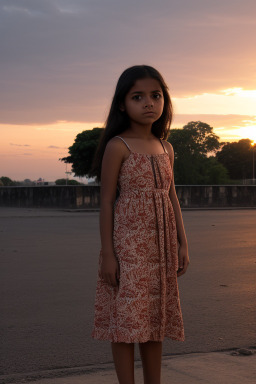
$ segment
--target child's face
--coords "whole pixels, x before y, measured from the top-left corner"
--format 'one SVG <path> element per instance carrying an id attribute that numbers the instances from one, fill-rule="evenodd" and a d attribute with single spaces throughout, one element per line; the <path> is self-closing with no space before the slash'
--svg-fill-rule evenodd
<path id="1" fill-rule="evenodd" d="M 164 105 L 164 98 L 163 94 L 162 89 L 159 83 L 156 79 L 148 78 L 137 80 L 135 84 L 126 95 L 124 102 L 120 109 L 126 112 L 132 122 L 136 123 L 140 125 L 147 125 L 152 124 L 161 117 L 163 111 Z"/>

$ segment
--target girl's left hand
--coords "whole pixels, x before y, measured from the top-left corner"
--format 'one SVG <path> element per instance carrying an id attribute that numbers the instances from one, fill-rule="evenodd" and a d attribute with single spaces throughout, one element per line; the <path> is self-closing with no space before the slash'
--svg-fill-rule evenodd
<path id="1" fill-rule="evenodd" d="M 189 260 L 188 249 L 186 246 L 181 246 L 183 245 L 179 246 L 178 255 L 178 266 L 177 275 L 178 277 L 184 274 L 186 274 L 185 273 L 190 262 Z"/>

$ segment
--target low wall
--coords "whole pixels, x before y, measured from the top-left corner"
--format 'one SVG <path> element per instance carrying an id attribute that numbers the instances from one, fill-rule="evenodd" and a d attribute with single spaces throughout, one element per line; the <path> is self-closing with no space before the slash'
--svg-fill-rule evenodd
<path id="1" fill-rule="evenodd" d="M 0 187 L 0 206 L 11 207 L 37 207 L 60 208 L 69 208 L 74 209 L 85 208 L 98 209 L 100 206 L 100 186 L 49 186 L 19 187 Z M 256 207 L 256 185 L 222 186 L 208 186 L 198 185 L 184 186 L 176 186 L 176 191 L 182 208 L 198 208 L 231 207 Z"/>
<path id="2" fill-rule="evenodd" d="M 100 204 L 100 186 L 47 186 L 23 187 L 17 186 L 19 187 L 0 187 L 0 206 L 13 207 L 32 207 L 65 208 L 98 208 Z"/>
<path id="3" fill-rule="evenodd" d="M 231 185 L 225 186 L 219 185 L 213 186 L 193 185 L 191 186 L 176 186 L 176 191 L 181 207 L 185 208 L 189 208 L 224 207 L 256 207 L 256 185 L 241 185 L 237 186 Z"/>

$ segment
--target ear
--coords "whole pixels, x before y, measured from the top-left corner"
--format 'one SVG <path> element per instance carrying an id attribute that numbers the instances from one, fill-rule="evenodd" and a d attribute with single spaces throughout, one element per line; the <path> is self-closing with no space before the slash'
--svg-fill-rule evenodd
<path id="1" fill-rule="evenodd" d="M 125 111 L 125 108 L 123 103 L 120 103 L 119 106 L 120 111 L 123 112 Z"/>

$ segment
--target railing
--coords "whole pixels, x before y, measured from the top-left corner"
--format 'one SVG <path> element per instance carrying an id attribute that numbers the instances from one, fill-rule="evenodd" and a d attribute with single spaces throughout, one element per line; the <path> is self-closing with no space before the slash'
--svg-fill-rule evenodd
<path id="1" fill-rule="evenodd" d="M 100 186 L 53 186 L 19 187 L 0 187 L 0 206 L 4 207 L 45 207 L 77 209 L 99 209 L 100 205 Z M 237 207 L 256 207 L 256 185 L 181 185 L 183 186 L 176 185 L 176 191 L 182 208 L 214 208 Z"/>

